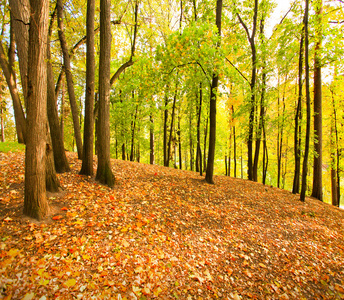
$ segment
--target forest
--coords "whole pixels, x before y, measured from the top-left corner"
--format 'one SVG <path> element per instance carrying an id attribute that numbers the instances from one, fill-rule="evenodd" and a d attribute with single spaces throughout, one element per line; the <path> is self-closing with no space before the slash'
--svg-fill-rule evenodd
<path id="1" fill-rule="evenodd" d="M 88 0 L 87 5 L 82 1 L 3 0 L 1 7 L 0 61 L 1 65 L 1 140 L 17 141 L 26 144 L 24 213 L 41 220 L 46 214 L 46 192 L 59 190 L 59 180 L 56 173 L 68 172 L 70 167 L 65 150 L 75 151 L 82 162 L 80 174 L 94 176 L 100 183 L 113 187 L 116 180 L 111 169 L 111 158 L 159 165 L 198 172 L 208 183 L 217 185 L 213 175 L 224 175 L 245 179 L 288 190 L 299 195 L 302 202 L 307 195 L 339 207 L 342 194 L 344 121 L 342 95 L 343 73 L 343 2 L 339 0 L 290 1 L 287 9 L 277 17 L 273 13 L 279 5 L 274 0 L 216 1 L 182 0 L 178 1 L 132 0 L 128 1 Z M 94 162 L 98 168 L 94 175 Z"/>

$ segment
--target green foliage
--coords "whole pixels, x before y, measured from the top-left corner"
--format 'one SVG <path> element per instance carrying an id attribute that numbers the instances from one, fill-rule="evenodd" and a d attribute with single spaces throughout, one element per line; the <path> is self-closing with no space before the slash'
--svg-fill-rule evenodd
<path id="1" fill-rule="evenodd" d="M 24 144 L 20 144 L 16 142 L 0 142 L 0 152 L 8 153 L 9 152 L 21 152 L 25 150 L 25 146 Z"/>

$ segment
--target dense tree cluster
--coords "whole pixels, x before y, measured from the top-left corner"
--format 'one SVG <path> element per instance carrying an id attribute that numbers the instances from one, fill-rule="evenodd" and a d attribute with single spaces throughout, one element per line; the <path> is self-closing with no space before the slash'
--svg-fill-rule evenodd
<path id="1" fill-rule="evenodd" d="M 193 170 L 204 174 L 208 183 L 215 183 L 214 174 L 224 174 L 261 182 L 301 193 L 301 201 L 308 195 L 340 205 L 343 162 L 343 105 L 342 101 L 343 67 L 343 2 L 338 0 L 322 1 L 295 0 L 277 21 L 273 13 L 277 6 L 275 0 L 236 1 L 232 0 L 202 1 L 193 0 L 167 1 L 143 0 L 88 0 L 86 7 L 82 1 L 10 1 L 1 6 L 0 62 L 3 75 L 0 80 L 1 137 L 5 140 L 6 128 L 11 126 L 8 108 L 14 112 L 17 141 L 26 144 L 26 179 L 25 213 L 41 219 L 47 212 L 45 189 L 56 191 L 60 187 L 55 174 L 70 171 L 64 149 L 77 151 L 82 163 L 81 174 L 93 176 L 93 153 L 98 155 L 96 180 L 112 187 L 116 182 L 111 169 L 110 157 Z M 6 80 L 11 100 L 7 103 L 3 87 Z"/>

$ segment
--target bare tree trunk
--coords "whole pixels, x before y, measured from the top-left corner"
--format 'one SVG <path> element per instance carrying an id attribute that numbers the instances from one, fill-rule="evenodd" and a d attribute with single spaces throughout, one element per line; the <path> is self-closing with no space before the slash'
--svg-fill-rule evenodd
<path id="1" fill-rule="evenodd" d="M 46 151 L 47 143 L 46 139 L 47 127 L 47 82 L 46 64 L 49 4 L 49 1 L 39 0 L 30 0 L 31 12 L 29 36 L 28 61 L 28 71 L 27 128 L 28 128 L 25 161 L 25 184 L 24 207 L 24 214 L 37 219 L 43 219 L 48 213 L 48 204 L 46 196 Z"/>
<path id="2" fill-rule="evenodd" d="M 25 143 L 26 139 L 26 121 L 24 111 L 21 103 L 17 86 L 15 78 L 15 74 L 13 70 L 7 60 L 3 47 L 1 40 L 0 43 L 0 64 L 4 74 L 11 96 L 13 105 L 17 136 L 19 143 Z"/>
<path id="3" fill-rule="evenodd" d="M 154 121 L 152 113 L 150 115 L 150 164 L 154 165 L 155 164 L 155 160 L 154 137 Z"/>
<path id="4" fill-rule="evenodd" d="M 203 170 L 206 171 L 207 167 L 207 157 L 206 153 L 207 145 L 208 131 L 208 127 L 209 117 L 206 118 L 206 123 L 204 129 L 204 144 L 203 161 Z"/>
<path id="5" fill-rule="evenodd" d="M 168 143 L 167 152 L 167 159 L 166 166 L 169 166 L 171 155 L 171 146 L 173 131 L 175 115 L 175 111 L 177 95 L 178 83 L 178 81 L 177 81 L 175 89 L 175 92 L 173 100 L 172 113 L 171 118 L 170 131 Z"/>
<path id="6" fill-rule="evenodd" d="M 233 144 L 234 156 L 233 158 L 234 162 L 234 176 L 236 179 L 237 175 L 237 153 L 236 136 L 236 128 L 234 124 L 232 129 L 233 131 Z M 234 107 L 232 104 L 232 119 L 234 119 Z"/>
<path id="7" fill-rule="evenodd" d="M 304 48 L 303 50 L 304 35 L 302 34 L 300 42 L 299 60 L 298 81 L 298 96 L 297 107 L 295 115 L 294 141 L 294 153 L 295 167 L 294 172 L 293 189 L 292 191 L 294 194 L 299 193 L 300 187 L 300 180 L 301 158 L 301 131 L 302 111 L 301 107 L 302 101 L 302 88 L 303 58 L 303 54 Z"/>
<path id="8" fill-rule="evenodd" d="M 178 128 L 177 132 L 178 140 L 179 159 L 179 168 L 181 171 L 182 167 L 182 152 L 181 135 L 181 131 L 180 124 L 181 118 L 179 114 L 178 116 Z"/>
<path id="9" fill-rule="evenodd" d="M 94 30 L 95 4 L 95 0 L 87 0 L 87 18 L 86 23 L 87 37 L 86 46 L 87 50 L 86 55 L 86 80 L 85 103 L 85 117 L 84 128 L 83 159 L 80 174 L 86 175 L 93 176 L 93 157 L 94 135 L 94 113 L 95 81 L 95 53 Z"/>
<path id="10" fill-rule="evenodd" d="M 52 18 L 49 28 L 48 40 L 47 47 L 47 108 L 48 118 L 51 136 L 51 142 L 52 146 L 54 163 L 56 172 L 61 173 L 70 171 L 69 163 L 68 162 L 65 151 L 63 138 L 60 127 L 57 109 L 55 89 L 54 78 L 51 60 L 50 39 L 52 24 L 54 18 Z"/>
<path id="11" fill-rule="evenodd" d="M 314 151 L 313 178 L 313 188 L 311 196 L 321 201 L 323 200 L 322 183 L 322 90 L 321 67 L 321 48 L 322 32 L 321 28 L 322 14 L 322 0 L 318 0 L 314 2 L 315 6 L 317 22 L 316 39 L 314 62 L 314 136 L 315 134 L 314 143 Z"/>
<path id="12" fill-rule="evenodd" d="M 29 24 L 30 14 L 30 4 L 29 0 L 24 0 L 18 1 L 14 0 L 10 0 L 9 2 L 11 9 L 11 16 L 13 19 L 12 23 L 14 28 L 15 37 L 17 48 L 21 80 L 25 102 L 26 98 L 28 89 L 27 85 L 28 67 L 28 55 L 29 33 L 27 24 Z M 24 104 L 27 105 L 27 103 Z"/>
<path id="13" fill-rule="evenodd" d="M 75 96 L 74 86 L 71 68 L 71 64 L 69 54 L 69 50 L 67 44 L 66 38 L 64 33 L 63 16 L 63 5 L 62 0 L 57 0 L 57 13 L 58 25 L 59 29 L 58 32 L 62 51 L 64 60 L 64 65 L 66 78 L 69 97 L 70 104 L 72 113 L 73 124 L 74 128 L 74 133 L 77 149 L 79 159 L 82 159 L 82 149 L 83 151 L 81 133 L 79 121 L 79 114 Z"/>
<path id="14" fill-rule="evenodd" d="M 99 70 L 99 134 L 98 139 L 99 143 L 98 154 L 98 165 L 96 178 L 100 183 L 105 184 L 111 187 L 114 185 L 114 176 L 111 169 L 110 154 L 110 122 L 109 118 L 110 112 L 109 113 L 110 93 L 110 70 L 111 48 L 111 23 L 110 14 L 111 0 L 100 0 L 100 47 Z"/>
<path id="15" fill-rule="evenodd" d="M 164 162 L 164 166 L 167 166 L 168 157 L 167 144 L 167 131 L 168 113 L 167 106 L 169 101 L 168 96 L 168 86 L 166 91 L 165 89 L 165 100 L 164 117 L 164 125 L 163 130 L 164 128 L 163 146 L 163 152 Z"/>
<path id="16" fill-rule="evenodd" d="M 136 107 L 134 119 L 132 122 L 131 128 L 132 126 L 131 144 L 130 161 L 134 161 L 134 150 L 135 134 L 136 122 L 138 110 L 138 104 Z"/>
<path id="17" fill-rule="evenodd" d="M 203 94 L 202 83 L 200 83 L 199 88 L 199 103 L 197 113 L 197 142 L 196 161 L 196 171 L 200 172 L 200 176 L 202 176 L 202 171 L 203 173 L 202 166 L 202 160 L 201 141 L 200 130 L 201 122 L 202 102 L 203 98 Z"/>
<path id="18" fill-rule="evenodd" d="M 310 120 L 311 116 L 310 107 L 310 92 L 309 81 L 310 83 L 309 74 L 309 47 L 308 24 L 308 18 L 309 4 L 309 0 L 305 0 L 305 14 L 304 18 L 305 40 L 305 63 L 306 97 L 307 117 L 306 134 L 305 145 L 302 175 L 302 179 L 300 199 L 303 203 L 305 200 L 307 184 L 308 160 L 309 151 L 310 137 Z"/>
<path id="19" fill-rule="evenodd" d="M 206 174 L 205 178 L 207 183 L 214 184 L 213 175 L 214 168 L 215 152 L 216 130 L 216 101 L 217 95 L 216 95 L 219 83 L 219 76 L 217 73 L 213 73 L 210 94 L 210 113 L 209 118 L 210 122 L 209 137 L 209 144 L 208 157 Z M 221 30 L 222 8 L 222 0 L 217 0 L 216 9 L 216 24 L 218 31 L 219 38 L 221 36 Z M 216 47 L 220 47 L 220 42 L 219 42 Z"/>

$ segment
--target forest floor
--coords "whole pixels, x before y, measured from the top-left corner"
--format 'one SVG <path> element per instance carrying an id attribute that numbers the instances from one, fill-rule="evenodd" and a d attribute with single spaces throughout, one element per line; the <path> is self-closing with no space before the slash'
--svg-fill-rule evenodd
<path id="1" fill-rule="evenodd" d="M 0 153 L 0 299 L 202 299 L 344 299 L 344 211 L 310 198 L 301 204 L 298 196 L 286 191 L 257 183 L 221 176 L 215 176 L 215 185 L 206 184 L 203 177 L 194 172 L 117 160 L 111 161 L 117 184 L 111 189 L 96 183 L 93 178 L 78 175 L 81 165 L 74 153 L 67 153 L 72 167 L 72 172 L 58 175 L 64 192 L 49 197 L 51 214 L 46 220 L 40 222 L 23 216 L 24 154 L 20 153 Z"/>

